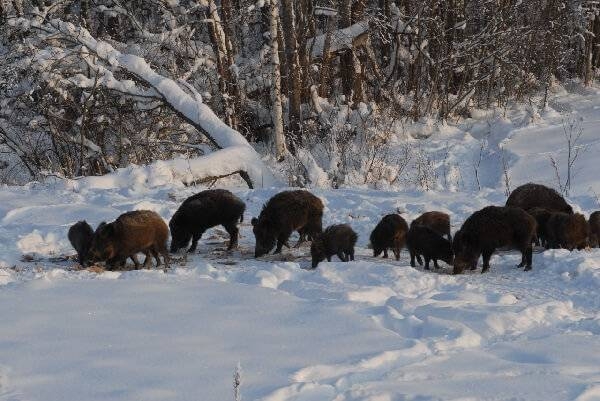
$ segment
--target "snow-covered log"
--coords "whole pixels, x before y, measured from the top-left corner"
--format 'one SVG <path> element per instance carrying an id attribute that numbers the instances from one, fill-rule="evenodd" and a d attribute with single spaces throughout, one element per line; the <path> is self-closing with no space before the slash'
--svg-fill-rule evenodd
<path id="1" fill-rule="evenodd" d="M 143 92 L 154 95 L 181 117 L 203 133 L 215 147 L 222 149 L 201 158 L 187 162 L 186 169 L 199 169 L 192 172 L 196 180 L 201 179 L 203 174 L 209 172 L 211 176 L 225 176 L 239 171 L 250 187 L 276 185 L 278 181 L 271 171 L 263 163 L 260 156 L 241 134 L 224 123 L 202 100 L 201 96 L 189 85 L 184 85 L 187 91 L 175 81 L 158 73 L 141 57 L 120 52 L 106 42 L 96 39 L 85 29 L 58 19 L 45 22 L 23 18 L 13 18 L 8 23 L 25 30 L 36 29 L 55 38 L 61 36 L 68 41 L 78 44 L 86 52 L 92 54 L 107 64 L 108 68 L 98 65 L 96 70 L 105 72 L 99 83 L 109 88 L 118 87 L 119 91 L 136 96 Z M 133 81 L 117 81 L 107 68 L 113 71 L 121 69 L 133 74 L 141 82 L 149 86 L 151 90 L 142 91 Z"/>
<path id="2" fill-rule="evenodd" d="M 173 182 L 181 182 L 188 185 L 220 178 L 235 174 L 250 176 L 255 187 L 266 187 L 279 184 L 273 178 L 272 174 L 264 175 L 265 171 L 262 162 L 258 163 L 256 159 L 242 147 L 234 146 L 214 152 L 202 157 L 190 158 L 181 158 L 157 161 L 145 166 L 131 166 L 118 169 L 113 173 L 102 176 L 91 176 L 76 180 L 69 180 L 67 185 L 70 189 L 95 188 L 107 189 L 112 188 L 134 188 L 138 186 L 148 186 L 163 185 Z"/>

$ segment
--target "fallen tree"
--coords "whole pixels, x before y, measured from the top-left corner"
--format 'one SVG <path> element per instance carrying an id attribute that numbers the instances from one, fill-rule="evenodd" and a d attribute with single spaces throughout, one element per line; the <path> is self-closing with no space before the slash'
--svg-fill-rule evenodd
<path id="1" fill-rule="evenodd" d="M 36 30 L 48 44 L 49 48 L 47 52 L 39 52 L 38 61 L 45 57 L 55 57 L 56 51 L 76 53 L 89 67 L 92 78 L 79 73 L 69 76 L 58 76 L 54 78 L 82 88 L 91 88 L 96 84 L 138 99 L 161 102 L 200 132 L 202 132 L 217 150 L 205 156 L 192 159 L 187 163 L 188 181 L 200 181 L 214 177 L 223 177 L 238 173 L 250 188 L 275 185 L 279 182 L 263 162 L 260 156 L 241 134 L 224 123 L 202 100 L 201 96 L 195 88 L 184 81 L 176 81 L 155 71 L 144 58 L 134 55 L 120 52 L 108 43 L 93 37 L 86 29 L 58 19 L 46 20 L 43 12 L 30 18 L 19 17 L 9 19 L 9 24 L 25 31 Z M 114 76 L 117 71 L 126 72 L 135 79 L 119 79 Z"/>

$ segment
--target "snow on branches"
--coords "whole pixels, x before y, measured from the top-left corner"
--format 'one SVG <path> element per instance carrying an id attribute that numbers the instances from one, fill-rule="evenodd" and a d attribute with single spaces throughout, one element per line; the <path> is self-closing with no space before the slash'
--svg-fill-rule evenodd
<path id="1" fill-rule="evenodd" d="M 190 85 L 185 83 L 181 84 L 159 73 L 143 58 L 139 56 L 120 52 L 107 42 L 94 38 L 86 29 L 58 19 L 47 21 L 36 18 L 29 19 L 21 17 L 8 20 L 11 25 L 26 30 L 37 30 L 42 35 L 56 43 L 58 39 L 75 46 L 75 51 L 79 51 L 80 57 L 97 76 L 97 79 L 78 74 L 68 77 L 68 81 L 80 88 L 89 89 L 96 83 L 108 89 L 114 90 L 133 97 L 152 98 L 162 102 L 174 112 L 202 133 L 218 150 L 210 154 L 209 163 L 198 162 L 189 164 L 198 168 L 193 171 L 196 180 L 239 173 L 251 188 L 260 185 L 270 186 L 277 182 L 276 178 L 264 164 L 259 155 L 243 136 L 220 120 L 210 107 L 203 103 L 200 94 Z M 121 80 L 115 77 L 115 71 L 122 71 L 134 76 L 135 80 L 127 79 Z"/>

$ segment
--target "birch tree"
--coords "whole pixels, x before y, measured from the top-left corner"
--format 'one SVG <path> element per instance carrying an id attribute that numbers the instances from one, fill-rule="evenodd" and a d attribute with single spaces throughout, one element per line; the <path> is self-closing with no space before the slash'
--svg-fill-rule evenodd
<path id="1" fill-rule="evenodd" d="M 275 156 L 277 161 L 283 161 L 285 157 L 286 149 L 283 121 L 282 94 L 281 93 L 281 77 L 278 38 L 279 12 L 279 0 L 270 0 L 269 5 L 270 49 L 272 81 L 271 86 L 271 99 L 272 111 L 273 133 L 273 142 L 275 146 Z"/>

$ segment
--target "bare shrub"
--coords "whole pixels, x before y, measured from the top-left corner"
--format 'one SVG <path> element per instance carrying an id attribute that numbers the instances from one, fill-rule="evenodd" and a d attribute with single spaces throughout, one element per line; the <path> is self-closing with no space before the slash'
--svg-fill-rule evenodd
<path id="1" fill-rule="evenodd" d="M 578 159 L 590 146 L 582 143 L 584 132 L 581 119 L 574 118 L 570 118 L 562 121 L 562 126 L 567 154 L 566 160 L 561 164 L 554 155 L 549 155 L 550 162 L 555 173 L 555 179 L 558 187 L 563 195 L 568 197 L 576 174 L 574 167 Z M 561 177 L 561 167 L 564 173 Z"/>

